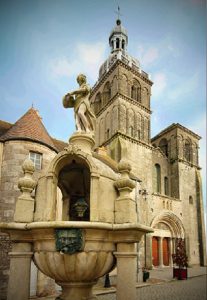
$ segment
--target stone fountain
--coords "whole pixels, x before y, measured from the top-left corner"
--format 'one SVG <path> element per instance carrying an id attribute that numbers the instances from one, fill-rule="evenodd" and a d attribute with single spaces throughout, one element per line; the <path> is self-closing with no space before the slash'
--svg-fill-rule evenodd
<path id="1" fill-rule="evenodd" d="M 77 130 L 70 138 L 68 146 L 53 159 L 45 173 L 39 178 L 37 184 L 33 179 L 34 167 L 32 162 L 27 159 L 23 165 L 24 177 L 19 179 L 19 187 L 22 193 L 17 200 L 13 223 L 1 223 L 0 228 L 9 234 L 13 243 L 12 250 L 10 254 L 10 275 L 8 293 L 8 300 L 29 300 L 29 283 L 31 259 L 33 259 L 37 267 L 46 275 L 54 279 L 62 288 L 62 294 L 56 299 L 65 300 L 93 300 L 97 299 L 92 292 L 92 288 L 99 278 L 108 273 L 116 266 L 117 270 L 117 300 L 136 300 L 136 261 L 137 255 L 135 245 L 144 234 L 153 231 L 148 227 L 137 223 L 135 202 L 130 195 L 136 185 L 130 177 L 131 166 L 123 159 L 117 164 L 108 158 L 104 157 L 93 151 L 94 143 L 93 134 L 94 116 L 90 109 L 88 98 L 90 91 L 82 74 L 77 77 L 80 86 L 78 90 L 66 95 L 63 99 L 64 107 L 74 107 L 75 111 Z M 35 199 L 30 196 L 35 187 Z"/>

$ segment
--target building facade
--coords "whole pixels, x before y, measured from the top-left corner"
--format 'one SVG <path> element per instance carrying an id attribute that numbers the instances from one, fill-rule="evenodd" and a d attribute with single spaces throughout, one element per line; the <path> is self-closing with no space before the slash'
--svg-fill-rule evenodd
<path id="1" fill-rule="evenodd" d="M 111 52 L 108 58 L 100 68 L 98 80 L 91 92 L 91 105 L 97 117 L 95 137 L 96 145 L 95 150 L 114 161 L 114 165 L 122 159 L 128 160 L 132 167 L 131 177 L 137 184 L 132 196 L 136 204 L 137 222 L 150 226 L 154 229 L 154 233 L 146 235 L 144 239 L 138 244 L 139 260 L 139 266 L 148 268 L 172 266 L 172 254 L 175 249 L 176 238 L 184 238 L 190 265 L 206 265 L 205 235 L 203 205 L 198 149 L 200 136 L 179 124 L 172 124 L 151 139 L 151 115 L 150 102 L 152 82 L 147 73 L 141 70 L 139 61 L 129 55 L 127 51 L 128 37 L 126 29 L 122 26 L 121 21 L 117 20 L 116 24 L 109 37 Z M 24 161 L 28 157 L 33 160 L 36 168 L 35 179 L 39 178 L 55 155 L 65 147 L 65 143 L 51 138 L 45 128 L 37 111 L 32 108 L 14 124 L 0 121 L 0 222 L 9 222 L 13 221 L 16 200 L 19 195 L 18 179 L 24 175 L 21 167 Z M 6 299 L 6 293 L 9 271 L 8 253 L 10 248 L 9 237 L 1 232 L 0 237 L 0 262 L 1 300 Z M 42 285 L 33 290 L 45 291 L 45 286 L 50 286 L 49 280 L 33 269 L 33 276 L 40 279 L 33 279 L 34 285 Z"/>
<path id="2" fill-rule="evenodd" d="M 200 136 L 179 124 L 172 124 L 154 137 L 150 137 L 151 120 L 150 99 L 152 82 L 149 78 L 148 74 L 141 69 L 139 62 L 127 53 L 128 35 L 120 20 L 117 20 L 116 25 L 109 36 L 109 44 L 111 52 L 108 58 L 100 67 L 98 80 L 92 91 L 91 102 L 97 117 L 96 140 L 96 147 L 105 147 L 108 155 L 117 162 L 126 158 L 132 166 L 132 175 L 137 184 L 134 196 L 137 206 L 137 222 L 153 227 L 154 231 L 153 235 L 147 236 L 139 246 L 141 265 L 150 268 L 155 267 L 172 266 L 172 254 L 175 249 L 176 239 L 181 238 L 185 239 L 189 262 L 189 265 L 206 265 L 205 233 L 201 179 L 198 153 Z"/>

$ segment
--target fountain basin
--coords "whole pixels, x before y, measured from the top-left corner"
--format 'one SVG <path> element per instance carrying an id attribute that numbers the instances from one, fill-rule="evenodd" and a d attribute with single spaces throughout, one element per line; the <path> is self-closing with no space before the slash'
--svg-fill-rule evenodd
<path id="1" fill-rule="evenodd" d="M 116 266 L 116 260 L 115 256 L 123 257 L 124 255 L 128 260 L 137 255 L 134 251 L 134 243 L 140 240 L 144 233 L 152 232 L 151 228 L 143 225 L 131 223 L 115 224 L 96 222 L 58 221 L 51 221 L 47 222 L 17 223 L 1 223 L 0 226 L 2 230 L 10 234 L 11 240 L 15 243 L 26 243 L 32 245 L 33 259 L 38 268 L 45 274 L 55 280 L 62 288 L 62 293 L 59 299 L 63 300 L 67 300 L 71 299 L 75 300 L 90 299 L 96 299 L 92 294 L 92 286 L 96 283 L 97 279 L 110 272 Z M 81 232 L 82 236 L 78 244 L 73 238 L 73 234 L 68 234 L 71 230 L 76 232 Z M 59 237 L 63 238 L 63 244 L 60 246 L 58 239 L 59 232 Z M 67 233 L 65 237 L 61 232 Z"/>

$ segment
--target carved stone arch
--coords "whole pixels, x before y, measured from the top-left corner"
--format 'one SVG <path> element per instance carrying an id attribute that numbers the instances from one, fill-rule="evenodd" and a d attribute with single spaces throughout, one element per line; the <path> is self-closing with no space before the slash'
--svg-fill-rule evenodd
<path id="1" fill-rule="evenodd" d="M 128 96 L 129 96 L 129 89 L 128 78 L 126 74 L 122 74 L 121 77 L 120 92 L 125 95 Z"/>
<path id="2" fill-rule="evenodd" d="M 141 116 L 141 139 L 144 140 L 144 124 L 145 126 L 144 122 L 144 118 L 142 114 Z"/>
<path id="3" fill-rule="evenodd" d="M 92 157 L 88 156 L 88 154 L 80 150 L 78 146 L 70 144 L 69 145 L 68 147 L 67 147 L 62 151 L 56 155 L 50 163 L 48 170 L 45 177 L 53 175 L 57 178 L 60 171 L 62 167 L 70 161 L 72 156 L 80 157 L 87 165 L 90 170 L 91 174 L 93 172 L 97 172 L 97 168 L 92 159 Z"/>
<path id="4" fill-rule="evenodd" d="M 119 127 L 121 132 L 125 134 L 126 132 L 126 106 L 122 104 L 119 107 Z"/>
<path id="5" fill-rule="evenodd" d="M 142 92 L 141 101 L 144 106 L 149 106 L 149 90 L 145 87 L 143 87 Z"/>
<path id="6" fill-rule="evenodd" d="M 118 129 L 119 116 L 118 105 L 114 105 L 116 106 L 113 106 L 112 111 L 112 123 L 111 121 L 112 127 L 112 136 Z"/>
<path id="7" fill-rule="evenodd" d="M 143 139 L 147 144 L 149 137 L 149 119 L 146 117 L 144 117 L 143 120 Z"/>
<path id="8" fill-rule="evenodd" d="M 100 110 L 102 106 L 101 99 L 101 94 L 102 93 L 98 92 L 95 97 L 95 99 L 93 103 L 93 108 L 95 113 L 97 114 Z"/>
<path id="9" fill-rule="evenodd" d="M 109 81 L 107 81 L 104 86 L 102 94 L 103 103 L 103 107 L 105 105 L 110 101 L 111 97 L 111 85 Z"/>
<path id="10" fill-rule="evenodd" d="M 132 99 L 137 101 L 140 102 L 141 102 L 141 85 L 139 81 L 135 78 L 134 78 L 132 82 L 131 89 L 131 95 L 130 95 Z"/>
<path id="11" fill-rule="evenodd" d="M 140 113 L 138 113 L 140 112 L 136 113 L 135 130 L 135 138 L 139 139 L 139 140 L 141 139 L 142 127 L 141 129 L 142 123 L 142 117 Z"/>
<path id="12" fill-rule="evenodd" d="M 44 220 L 56 220 L 56 212 L 58 200 L 58 188 L 60 188 L 62 195 L 63 211 L 62 215 L 67 215 L 69 219 L 69 207 L 72 208 L 72 202 L 78 200 L 71 197 L 69 190 L 72 190 L 68 186 L 73 187 L 73 183 L 72 185 L 67 178 L 72 179 L 71 170 L 76 169 L 79 173 L 75 175 L 86 183 L 84 191 L 85 191 L 84 195 L 85 199 L 87 198 L 88 207 L 90 207 L 90 198 L 91 180 L 92 176 L 96 176 L 98 174 L 98 170 L 90 155 L 80 150 L 77 145 L 69 144 L 69 146 L 59 153 L 51 162 L 49 166 L 48 170 L 45 175 L 45 184 L 46 188 L 45 192 L 47 201 L 46 201 L 44 213 Z M 78 189 L 82 189 L 83 192 L 83 186 L 77 185 Z M 76 195 L 76 197 L 82 197 L 81 192 Z M 90 217 L 90 209 L 88 212 L 87 221 Z M 76 166 L 76 168 L 72 168 L 72 164 Z M 67 213 L 64 213 L 66 209 Z M 70 173 L 68 176 L 68 172 Z"/>
<path id="13" fill-rule="evenodd" d="M 190 138 L 189 137 L 185 139 L 184 142 L 183 149 L 184 159 L 189 162 L 192 162 L 192 142 Z"/>
<path id="14" fill-rule="evenodd" d="M 111 136 L 111 113 L 108 111 L 105 118 L 105 139 L 109 139 Z"/>
<path id="15" fill-rule="evenodd" d="M 134 137 L 135 131 L 135 113 L 133 109 L 132 108 L 128 108 L 127 111 L 127 125 L 126 123 L 127 130 L 127 134 L 132 137 Z"/>
<path id="16" fill-rule="evenodd" d="M 155 216 L 150 225 L 153 228 L 155 228 L 158 223 L 165 223 L 170 229 L 172 236 L 172 237 L 185 239 L 184 238 L 185 236 L 185 232 L 184 227 L 181 220 L 173 213 L 168 211 L 162 211 L 161 213 L 156 216 Z"/>
<path id="17" fill-rule="evenodd" d="M 197 150 L 196 152 L 197 148 L 197 144 L 194 142 L 192 142 L 192 160 L 191 160 L 193 164 L 197 164 L 197 156 L 196 154 Z"/>
<path id="18" fill-rule="evenodd" d="M 116 75 L 115 74 L 112 80 L 111 87 L 111 97 L 114 97 L 118 91 L 118 80 Z"/>
<path id="19" fill-rule="evenodd" d="M 170 154 L 170 158 L 173 160 L 175 160 L 178 156 L 183 157 L 179 155 L 183 155 L 181 154 L 179 144 L 177 148 L 177 141 L 178 141 L 176 136 L 173 133 L 170 137 L 169 142 L 170 140 L 170 150 L 171 148 Z M 182 144 L 182 137 L 179 143 Z"/>

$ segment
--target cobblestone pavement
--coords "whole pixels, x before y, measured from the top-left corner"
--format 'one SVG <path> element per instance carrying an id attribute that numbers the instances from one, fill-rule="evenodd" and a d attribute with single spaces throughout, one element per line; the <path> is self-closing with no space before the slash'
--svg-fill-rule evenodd
<path id="1" fill-rule="evenodd" d="M 177 280 L 160 284 L 153 285 L 137 288 L 137 300 L 206 300 L 206 282 L 207 278 L 206 275 L 190 278 L 187 280 L 180 280 L 182 281 Z M 98 296 L 98 300 L 116 300 L 115 294 L 110 294 L 106 295 L 102 295 Z"/>

